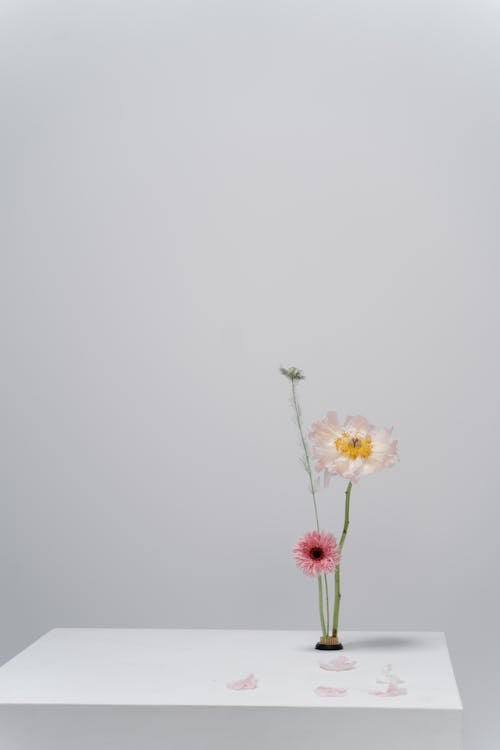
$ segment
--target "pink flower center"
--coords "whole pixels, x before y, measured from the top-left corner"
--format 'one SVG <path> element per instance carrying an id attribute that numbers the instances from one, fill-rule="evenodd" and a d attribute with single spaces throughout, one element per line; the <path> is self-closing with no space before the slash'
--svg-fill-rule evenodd
<path id="1" fill-rule="evenodd" d="M 310 557 L 315 560 L 321 560 L 324 556 L 324 551 L 321 547 L 317 546 L 315 546 L 311 548 L 310 553 Z"/>

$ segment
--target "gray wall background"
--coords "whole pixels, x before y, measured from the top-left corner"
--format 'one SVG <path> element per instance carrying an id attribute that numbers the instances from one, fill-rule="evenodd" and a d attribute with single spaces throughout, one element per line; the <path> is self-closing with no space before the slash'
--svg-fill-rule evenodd
<path id="1" fill-rule="evenodd" d="M 465 707 L 467 750 L 499 747 L 498 479 L 499 417 L 498 315 L 500 10 L 493 1 L 294 0 L 127 2 L 17 2 L 0 4 L 2 327 L 2 504 L 0 656 L 4 661 L 54 625 L 317 628 L 315 589 L 294 567 L 289 548 L 314 523 L 280 364 L 296 364 L 308 376 L 300 389 L 307 424 L 330 409 L 367 415 L 375 423 L 393 425 L 400 442 L 401 464 L 355 486 L 344 568 L 343 628 L 446 630 Z M 323 525 L 340 531 L 344 485 L 340 480 L 320 496 Z"/>

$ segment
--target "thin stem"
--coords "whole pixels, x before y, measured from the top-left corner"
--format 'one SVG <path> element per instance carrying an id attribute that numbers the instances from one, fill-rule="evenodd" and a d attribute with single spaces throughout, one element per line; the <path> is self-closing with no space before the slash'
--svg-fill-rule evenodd
<path id="1" fill-rule="evenodd" d="M 338 632 L 339 613 L 341 596 L 340 585 L 340 564 L 335 568 L 334 578 L 335 592 L 333 616 L 333 623 L 332 636 L 336 637 Z M 349 482 L 345 492 L 345 501 L 344 524 L 339 546 L 339 552 L 341 556 L 349 526 L 350 497 L 352 486 L 352 482 Z"/>
<path id="2" fill-rule="evenodd" d="M 343 548 L 350 521 L 349 517 L 350 505 L 350 498 L 352 486 L 352 482 L 349 482 L 345 492 L 345 506 L 344 525 L 339 545 L 339 551 L 341 554 Z"/>
<path id="3" fill-rule="evenodd" d="M 312 497 L 317 531 L 320 531 L 319 517 L 316 494 L 316 490 L 307 443 L 304 434 L 300 405 L 297 398 L 295 383 L 295 378 L 291 378 L 292 390 L 292 404 L 295 412 L 297 424 L 304 456 L 303 459 L 303 465 L 308 476 L 309 480 L 310 490 Z M 326 574 L 324 574 L 327 614 L 327 622 L 325 623 L 323 596 L 323 582 L 321 576 L 318 576 L 319 610 L 322 632 L 323 636 L 326 637 L 329 631 L 330 625 L 330 611 L 328 581 Z"/>
<path id="4" fill-rule="evenodd" d="M 325 593 L 326 601 L 326 629 L 328 635 L 330 628 L 330 612 L 329 595 L 329 591 L 327 575 L 325 573 L 324 576 Z"/>
<path id="5" fill-rule="evenodd" d="M 313 500 L 314 510 L 317 530 L 320 531 L 315 485 L 311 467 L 310 459 L 306 441 L 304 436 L 300 406 L 297 399 L 295 385 L 295 380 L 292 379 L 292 401 L 296 416 L 298 428 L 304 454 L 304 467 L 309 478 L 310 488 Z"/>
<path id="6" fill-rule="evenodd" d="M 333 621 L 332 634 L 333 637 L 337 637 L 338 629 L 338 625 L 340 602 L 341 597 L 340 586 L 340 566 L 337 566 L 334 573 L 334 585 L 335 589 L 334 600 Z"/>
<path id="7" fill-rule="evenodd" d="M 323 601 L 323 597 L 322 580 L 321 576 L 317 576 L 318 584 L 319 608 L 319 613 L 320 617 L 322 632 L 323 636 L 326 637 L 328 632 L 326 627 L 324 615 Z"/>

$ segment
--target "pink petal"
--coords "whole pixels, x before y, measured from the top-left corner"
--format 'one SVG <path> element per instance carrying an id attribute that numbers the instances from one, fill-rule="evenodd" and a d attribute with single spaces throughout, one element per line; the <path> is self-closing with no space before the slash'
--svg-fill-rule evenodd
<path id="1" fill-rule="evenodd" d="M 357 662 L 344 655 L 342 655 L 327 662 L 321 662 L 320 667 L 325 670 L 332 671 L 345 671 L 354 669 Z"/>
<path id="2" fill-rule="evenodd" d="M 387 695 L 390 696 L 406 695 L 407 693 L 407 689 L 403 687 L 401 687 L 393 683 L 392 683 L 388 686 L 387 691 Z"/>
<path id="3" fill-rule="evenodd" d="M 330 411 L 326 413 L 325 421 L 329 426 L 334 427 L 339 427 L 339 422 L 337 413 L 334 411 Z"/>
<path id="4" fill-rule="evenodd" d="M 351 430 L 365 432 L 369 432 L 374 429 L 374 426 L 370 424 L 366 418 L 360 415 L 354 416 L 347 416 L 344 427 L 347 431 Z"/>
<path id="5" fill-rule="evenodd" d="M 399 686 L 394 683 L 390 683 L 386 689 L 382 691 L 369 691 L 371 695 L 382 697 L 394 697 L 408 694 L 407 693 L 407 689 Z"/>
<path id="6" fill-rule="evenodd" d="M 315 690 L 315 694 L 319 697 L 341 697 L 346 695 L 348 689 L 335 687 L 318 686 Z"/>
<path id="7" fill-rule="evenodd" d="M 231 682 L 227 683 L 227 688 L 234 690 L 252 690 L 257 688 L 257 681 L 254 674 L 250 674 L 245 678 Z"/>

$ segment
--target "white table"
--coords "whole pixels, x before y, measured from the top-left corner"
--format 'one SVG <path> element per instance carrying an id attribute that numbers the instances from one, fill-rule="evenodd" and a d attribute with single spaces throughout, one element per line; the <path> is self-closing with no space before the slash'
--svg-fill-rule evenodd
<path id="1" fill-rule="evenodd" d="M 461 719 L 462 709 L 443 633 L 419 632 L 343 632 L 344 652 L 315 652 L 317 633 L 301 631 L 54 629 L 0 669 L 0 749 L 5 750 L 135 750 L 254 750 L 335 747 L 350 750 L 456 750 L 461 749 Z M 387 689 L 375 681 L 388 663 L 402 680 L 408 694 L 389 697 L 373 695 L 370 691 Z M 356 669 L 341 672 L 322 670 L 318 663 L 345 655 L 357 661 Z M 244 677 L 253 672 L 259 684 L 255 690 L 228 690 L 227 682 Z M 345 696 L 322 698 L 313 692 L 319 686 L 346 688 Z"/>

